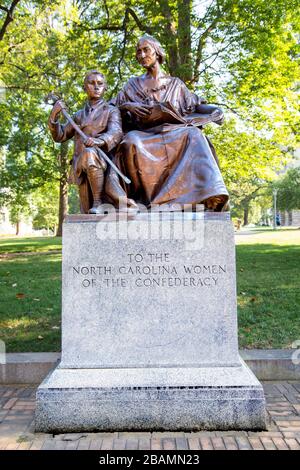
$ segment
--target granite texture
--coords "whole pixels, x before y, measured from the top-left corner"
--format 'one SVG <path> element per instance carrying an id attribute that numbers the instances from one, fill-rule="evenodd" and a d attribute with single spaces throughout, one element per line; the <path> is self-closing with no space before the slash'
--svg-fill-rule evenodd
<path id="1" fill-rule="evenodd" d="M 116 223 L 109 218 L 94 222 L 78 223 L 69 222 L 64 224 L 63 247 L 62 345 L 62 366 L 67 368 L 104 367 L 169 367 L 173 366 L 226 365 L 239 363 L 237 341 L 236 304 L 235 251 L 232 223 L 224 217 L 205 219 L 203 213 L 197 214 L 152 214 L 148 219 L 144 213 L 129 221 L 121 220 Z M 119 236 L 114 236 L 117 228 Z"/>
<path id="2" fill-rule="evenodd" d="M 99 431 L 146 430 L 255 429 L 263 429 L 265 425 L 265 405 L 263 392 L 260 384 L 245 364 L 238 367 L 228 368 L 158 369 L 128 369 L 101 370 L 97 369 L 67 370 L 57 368 L 51 376 L 46 379 L 37 391 L 36 431 L 41 432 Z"/>
<path id="3" fill-rule="evenodd" d="M 99 430 L 179 430 L 214 429 L 263 429 L 265 425 L 265 403 L 262 387 L 250 370 L 239 357 L 237 335 L 235 253 L 233 228 L 228 214 L 182 213 L 166 214 L 139 214 L 124 221 L 124 214 L 116 221 L 112 216 L 91 218 L 69 217 L 64 225 L 63 243 L 62 359 L 59 366 L 46 378 L 37 390 L 36 431 L 61 432 Z"/>
<path id="4" fill-rule="evenodd" d="M 0 384 L 30 384 L 39 383 L 44 379 L 60 360 L 61 353 L 6 353 L 6 364 L 0 364 Z M 242 358 L 254 374 L 260 380 L 274 381 L 277 380 L 300 380 L 300 365 L 293 362 L 293 356 L 296 350 L 294 349 L 285 350 L 281 349 L 261 350 L 253 349 L 255 350 L 240 350 L 240 354 Z M 68 370 L 73 372 L 73 369 Z"/>
<path id="5" fill-rule="evenodd" d="M 211 386 L 218 387 L 224 386 L 225 387 L 257 387 L 261 386 L 250 370 L 242 360 L 238 367 L 213 367 L 189 368 L 185 367 L 159 368 L 145 368 L 83 369 L 65 369 L 58 365 L 51 375 L 47 377 L 40 387 L 40 389 L 51 388 L 51 389 L 60 388 L 74 389 L 80 385 L 80 387 L 117 388 L 152 387 L 207 387 Z"/>

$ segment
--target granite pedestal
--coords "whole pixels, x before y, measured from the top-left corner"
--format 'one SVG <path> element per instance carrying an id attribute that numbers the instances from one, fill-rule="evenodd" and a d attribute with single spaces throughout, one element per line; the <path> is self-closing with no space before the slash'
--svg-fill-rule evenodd
<path id="1" fill-rule="evenodd" d="M 62 350 L 61 363 L 44 381 L 37 390 L 36 431 L 48 432 L 136 430 L 261 429 L 265 428 L 265 402 L 262 386 L 238 355 L 234 232 L 229 214 L 197 213 L 141 213 L 126 219 L 126 215 L 92 216 L 68 216 L 63 229 Z"/>

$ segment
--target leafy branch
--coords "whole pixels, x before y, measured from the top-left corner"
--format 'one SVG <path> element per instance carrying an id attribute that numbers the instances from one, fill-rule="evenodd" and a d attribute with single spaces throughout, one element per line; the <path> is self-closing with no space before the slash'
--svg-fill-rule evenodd
<path id="1" fill-rule="evenodd" d="M 13 0 L 9 8 L 2 5 L 0 5 L 0 9 L 5 12 L 6 12 L 6 15 L 3 23 L 0 29 L 0 41 L 3 40 L 4 36 L 9 25 L 13 20 L 13 14 L 16 7 L 20 1 L 21 0 Z"/>

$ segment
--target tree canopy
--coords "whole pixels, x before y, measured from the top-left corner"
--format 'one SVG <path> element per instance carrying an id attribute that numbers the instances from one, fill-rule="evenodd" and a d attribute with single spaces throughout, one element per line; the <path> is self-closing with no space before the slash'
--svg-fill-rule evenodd
<path id="1" fill-rule="evenodd" d="M 277 204 L 279 209 L 283 210 L 291 210 L 300 208 L 300 167 L 295 168 L 291 168 L 283 175 L 271 186 L 270 190 L 277 189 Z"/>
<path id="2" fill-rule="evenodd" d="M 136 40 L 143 34 L 150 34 L 160 40 L 167 53 L 165 68 L 167 72 L 184 80 L 189 87 L 209 102 L 221 105 L 226 112 L 226 125 L 222 127 L 206 129 L 217 148 L 225 181 L 237 202 L 250 189 L 271 180 L 293 154 L 299 133 L 299 2 L 295 0 L 164 0 L 127 1 L 122 4 L 116 0 L 43 0 L 0 0 L 0 79 L 6 93 L 0 99 L 1 122 L 0 143 L 1 186 L 7 190 L 0 192 L 0 199 L 24 205 L 36 190 L 46 183 L 66 190 L 66 177 L 71 150 L 53 144 L 46 126 L 49 110 L 43 101 L 45 96 L 51 89 L 62 93 L 72 112 L 80 107 L 84 98 L 82 83 L 86 70 L 98 68 L 106 75 L 108 82 L 107 98 L 114 97 L 130 75 L 142 73 L 135 59 Z"/>

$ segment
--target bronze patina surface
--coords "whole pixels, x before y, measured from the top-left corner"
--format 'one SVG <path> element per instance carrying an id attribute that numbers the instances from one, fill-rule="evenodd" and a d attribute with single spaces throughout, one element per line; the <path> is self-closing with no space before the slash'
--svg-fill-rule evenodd
<path id="1" fill-rule="evenodd" d="M 143 36 L 137 44 L 136 55 L 138 62 L 147 70 L 143 75 L 131 78 L 117 97 L 116 102 L 122 113 L 124 128 L 127 132 L 117 151 L 116 161 L 121 170 L 131 179 L 132 183 L 127 188 L 128 196 L 149 207 L 155 205 L 193 204 L 204 203 L 207 208 L 218 211 L 224 210 L 228 199 L 228 193 L 221 175 L 213 147 L 207 138 L 202 133 L 201 128 L 207 121 L 214 121 L 221 125 L 223 118 L 223 112 L 215 106 L 206 105 L 199 97 L 189 91 L 186 86 L 180 79 L 166 75 L 160 68 L 165 56 L 160 43 L 150 36 Z"/>
<path id="2" fill-rule="evenodd" d="M 112 179 L 109 184 L 111 200 L 117 205 L 118 196 L 123 196 L 122 203 L 134 205 L 133 201 L 128 201 L 122 189 L 119 185 L 118 175 L 114 171 L 107 171 L 107 162 L 111 162 L 106 155 L 119 143 L 123 135 L 121 117 L 118 108 L 109 104 L 102 98 L 106 88 L 105 77 L 99 72 L 94 70 L 85 75 L 84 86 L 88 99 L 83 109 L 79 110 L 71 119 L 65 111 L 65 104 L 59 100 L 55 102 L 49 118 L 49 126 L 53 139 L 57 142 L 63 142 L 74 137 L 74 151 L 70 181 L 78 185 L 79 189 L 81 212 L 95 214 L 102 212 L 102 203 L 108 196 L 105 189 L 105 179 Z M 63 125 L 57 119 L 61 111 L 69 121 Z"/>

